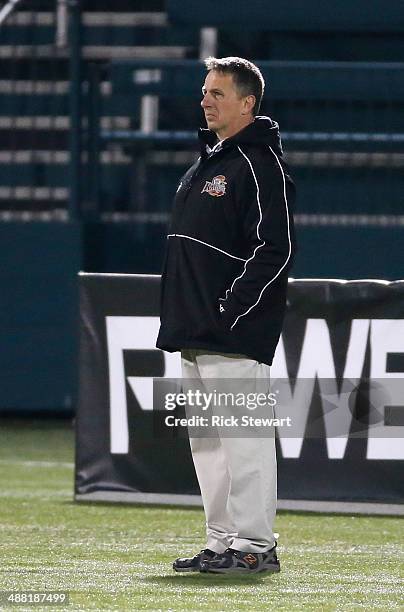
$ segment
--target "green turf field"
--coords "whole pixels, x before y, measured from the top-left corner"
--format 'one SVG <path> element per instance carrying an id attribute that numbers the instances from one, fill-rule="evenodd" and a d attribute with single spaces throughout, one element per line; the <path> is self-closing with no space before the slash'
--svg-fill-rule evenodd
<path id="1" fill-rule="evenodd" d="M 73 431 L 65 422 L 13 421 L 2 419 L 0 423 L 1 559 L 0 590 L 64 590 L 70 592 L 70 605 L 63 607 L 11 607 L 0 604 L 0 610 L 163 610 L 248 610 L 317 611 L 362 610 L 404 610 L 404 580 L 403 575 L 404 521 L 399 518 L 317 515 L 281 512 L 275 529 L 280 533 L 279 548 L 282 571 L 277 575 L 242 577 L 214 576 L 194 574 L 178 575 L 171 572 L 171 562 L 179 554 L 193 553 L 203 545 L 203 515 L 201 510 L 190 509 L 112 505 L 79 504 L 72 502 L 73 480 Z"/>

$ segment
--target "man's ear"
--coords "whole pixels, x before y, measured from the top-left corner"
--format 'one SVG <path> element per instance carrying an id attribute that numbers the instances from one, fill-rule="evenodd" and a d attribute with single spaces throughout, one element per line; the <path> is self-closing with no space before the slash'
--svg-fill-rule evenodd
<path id="1" fill-rule="evenodd" d="M 254 107 L 256 102 L 256 100 L 255 96 L 251 94 L 245 97 L 244 100 L 243 108 L 242 113 L 244 115 L 252 113 Z"/>

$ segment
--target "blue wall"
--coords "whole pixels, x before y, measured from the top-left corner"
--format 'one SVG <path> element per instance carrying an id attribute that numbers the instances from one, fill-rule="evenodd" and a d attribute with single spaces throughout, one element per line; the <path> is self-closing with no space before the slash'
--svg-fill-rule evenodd
<path id="1" fill-rule="evenodd" d="M 77 330 L 77 274 L 81 264 L 81 229 L 79 225 L 70 223 L 0 223 L 0 241 L 2 248 L 2 256 L 0 262 L 0 284 L 1 288 L 0 311 L 0 410 L 71 410 L 75 402 L 75 382 L 77 362 L 76 336 Z"/>
<path id="2" fill-rule="evenodd" d="M 2 254 L 0 262 L 0 284 L 1 288 L 0 311 L 0 412 L 13 411 L 74 411 L 76 399 L 78 298 L 77 287 L 77 274 L 80 269 L 96 272 L 160 273 L 165 245 L 166 224 L 99 223 L 81 225 L 72 223 L 0 223 Z M 404 278 L 404 228 L 320 227 L 297 226 L 297 235 L 299 248 L 291 277 L 341 278 L 384 278 L 390 280 Z"/>

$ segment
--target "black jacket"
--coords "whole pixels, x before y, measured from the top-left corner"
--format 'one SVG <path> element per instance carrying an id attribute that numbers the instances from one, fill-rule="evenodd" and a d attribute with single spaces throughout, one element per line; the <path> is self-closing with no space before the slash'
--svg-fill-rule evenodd
<path id="1" fill-rule="evenodd" d="M 295 190 L 282 157 L 278 124 L 267 117 L 257 117 L 255 121 L 211 150 L 216 140 L 215 134 L 208 130 L 200 130 L 201 156 L 182 178 L 176 194 L 168 240 L 161 288 L 161 324 L 156 346 L 169 352 L 184 348 L 203 349 L 223 353 L 238 353 L 270 365 L 280 334 L 285 311 L 288 274 L 294 252 L 294 236 L 292 214 Z"/>

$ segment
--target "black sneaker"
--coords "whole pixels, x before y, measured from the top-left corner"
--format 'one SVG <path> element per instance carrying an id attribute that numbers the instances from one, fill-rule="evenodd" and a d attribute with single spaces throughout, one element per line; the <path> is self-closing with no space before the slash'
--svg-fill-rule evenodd
<path id="1" fill-rule="evenodd" d="M 214 558 L 205 560 L 200 565 L 200 571 L 212 573 L 257 573 L 266 571 L 273 572 L 280 572 L 280 565 L 276 553 L 276 545 L 270 550 L 263 553 L 255 553 L 239 551 L 229 548 L 222 554 L 217 554 Z"/>
<path id="2" fill-rule="evenodd" d="M 173 563 L 173 569 L 177 572 L 185 572 L 200 571 L 200 564 L 203 562 L 212 560 L 215 557 L 216 553 L 209 549 L 203 549 L 197 554 L 191 558 L 180 558 L 176 559 Z"/>

